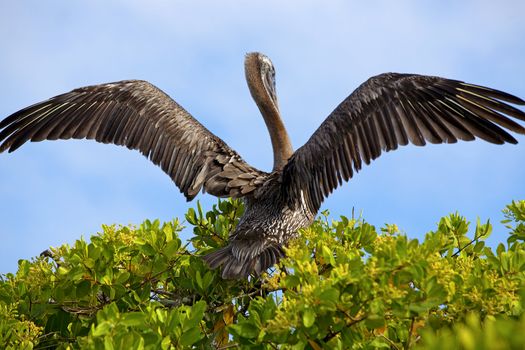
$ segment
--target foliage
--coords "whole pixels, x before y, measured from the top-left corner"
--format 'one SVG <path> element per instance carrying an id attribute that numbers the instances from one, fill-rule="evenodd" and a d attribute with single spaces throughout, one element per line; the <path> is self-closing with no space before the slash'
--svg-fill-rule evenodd
<path id="1" fill-rule="evenodd" d="M 183 229 L 178 220 L 162 224 L 157 221 L 146 221 L 138 227 L 106 226 L 88 242 L 81 239 L 71 246 L 52 248 L 31 261 L 20 260 L 17 274 L 7 274 L 0 279 L 0 345 L 8 349 L 80 348 L 97 349 L 182 349 L 186 348 L 317 349 L 371 349 L 382 348 L 405 349 L 436 349 L 449 348 L 482 349 L 522 348 L 525 343 L 525 317 L 523 311 L 525 292 L 525 201 L 513 202 L 504 211 L 510 234 L 506 244 L 501 244 L 494 250 L 486 246 L 484 241 L 492 231 L 491 223 L 478 223 L 469 237 L 467 220 L 456 213 L 441 219 L 436 231 L 428 233 L 422 242 L 408 238 L 393 225 L 387 225 L 379 231 L 361 219 L 341 217 L 338 221 L 329 222 L 325 213 L 287 248 L 288 257 L 267 276 L 240 281 L 222 280 L 218 272 L 209 270 L 198 256 L 225 244 L 229 232 L 234 228 L 243 209 L 239 201 L 221 201 L 205 214 L 199 205 L 187 213 L 186 220 L 193 228 L 192 248 L 183 245 L 177 234 Z"/>

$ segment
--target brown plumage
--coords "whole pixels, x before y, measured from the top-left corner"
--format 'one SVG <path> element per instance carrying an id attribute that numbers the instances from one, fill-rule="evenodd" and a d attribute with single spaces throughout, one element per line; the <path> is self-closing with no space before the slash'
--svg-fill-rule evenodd
<path id="1" fill-rule="evenodd" d="M 133 80 L 83 87 L 22 109 L 0 122 L 0 152 L 15 150 L 27 141 L 66 139 L 94 139 L 99 142 L 121 145 L 138 150 L 169 175 L 189 201 L 201 191 L 220 197 L 244 198 L 246 206 L 245 213 L 230 237 L 229 245 L 205 256 L 205 260 L 213 268 L 221 266 L 224 278 L 236 278 L 260 274 L 278 261 L 284 254 L 282 246 L 297 234 L 297 230 L 310 224 L 324 199 L 340 184 L 382 153 L 410 143 L 421 146 L 427 143 L 453 143 L 459 140 L 471 141 L 478 137 L 494 144 L 518 143 L 508 131 L 525 135 L 525 128 L 513 119 L 525 121 L 525 113 L 509 104 L 524 105 L 525 101 L 502 91 L 443 78 L 410 74 L 388 73 L 372 77 L 360 86 L 333 111 L 304 145 L 294 152 L 280 116 L 275 87 L 275 73 L 271 61 L 259 52 L 246 55 L 245 68 L 249 89 L 262 114 L 270 134 L 274 155 L 273 172 L 263 172 L 249 165 L 219 138 L 211 133 L 165 93 L 148 82 Z"/>

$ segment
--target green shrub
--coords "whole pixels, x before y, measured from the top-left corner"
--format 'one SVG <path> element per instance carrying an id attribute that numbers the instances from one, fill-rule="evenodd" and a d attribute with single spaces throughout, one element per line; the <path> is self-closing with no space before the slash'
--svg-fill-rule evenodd
<path id="1" fill-rule="evenodd" d="M 493 226 L 478 222 L 472 234 L 468 234 L 469 222 L 456 213 L 442 219 L 435 232 L 429 232 L 421 243 L 400 233 L 395 225 L 388 225 L 379 231 L 361 219 L 345 218 L 330 223 L 324 213 L 289 246 L 286 259 L 264 278 L 236 281 L 222 280 L 218 272 L 209 270 L 198 256 L 226 244 L 228 234 L 236 224 L 244 208 L 240 201 L 221 201 L 205 214 L 199 205 L 187 213 L 186 220 L 194 232 L 190 247 L 182 243 L 177 234 L 183 229 L 178 220 L 162 224 L 157 221 L 146 221 L 138 227 L 106 226 L 88 242 L 80 238 L 73 246 L 54 247 L 32 261 L 20 260 L 17 274 L 7 274 L 0 279 L 0 345 L 8 349 L 78 349 L 182 349 L 186 348 L 319 349 L 343 349 L 408 348 L 437 349 L 449 348 L 484 349 L 524 348 L 525 340 L 525 319 L 522 306 L 525 295 L 525 201 L 514 202 L 504 210 L 510 234 L 506 244 L 500 244 L 494 251 L 484 243 Z"/>

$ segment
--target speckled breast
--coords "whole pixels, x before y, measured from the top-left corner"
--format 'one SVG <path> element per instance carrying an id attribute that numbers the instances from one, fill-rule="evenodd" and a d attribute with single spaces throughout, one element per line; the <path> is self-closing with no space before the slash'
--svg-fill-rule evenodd
<path id="1" fill-rule="evenodd" d="M 256 199 L 252 198 L 245 198 L 245 212 L 232 236 L 236 239 L 263 239 L 269 243 L 273 243 L 284 244 L 290 239 L 295 237 L 298 229 L 309 226 L 313 221 L 314 215 L 308 211 L 303 202 L 296 206 L 297 209 L 290 209 L 285 201 L 278 195 L 277 191 L 273 191 L 269 195 L 260 197 Z"/>

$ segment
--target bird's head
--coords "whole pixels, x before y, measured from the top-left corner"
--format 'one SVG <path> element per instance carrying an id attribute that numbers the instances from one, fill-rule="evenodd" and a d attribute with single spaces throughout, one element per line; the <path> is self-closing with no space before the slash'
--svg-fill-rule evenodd
<path id="1" fill-rule="evenodd" d="M 245 60 L 245 72 L 251 94 L 256 101 L 261 98 L 262 94 L 266 94 L 270 99 L 277 110 L 279 110 L 276 90 L 275 73 L 274 67 L 270 59 L 264 54 L 257 52 L 246 53 Z"/>

